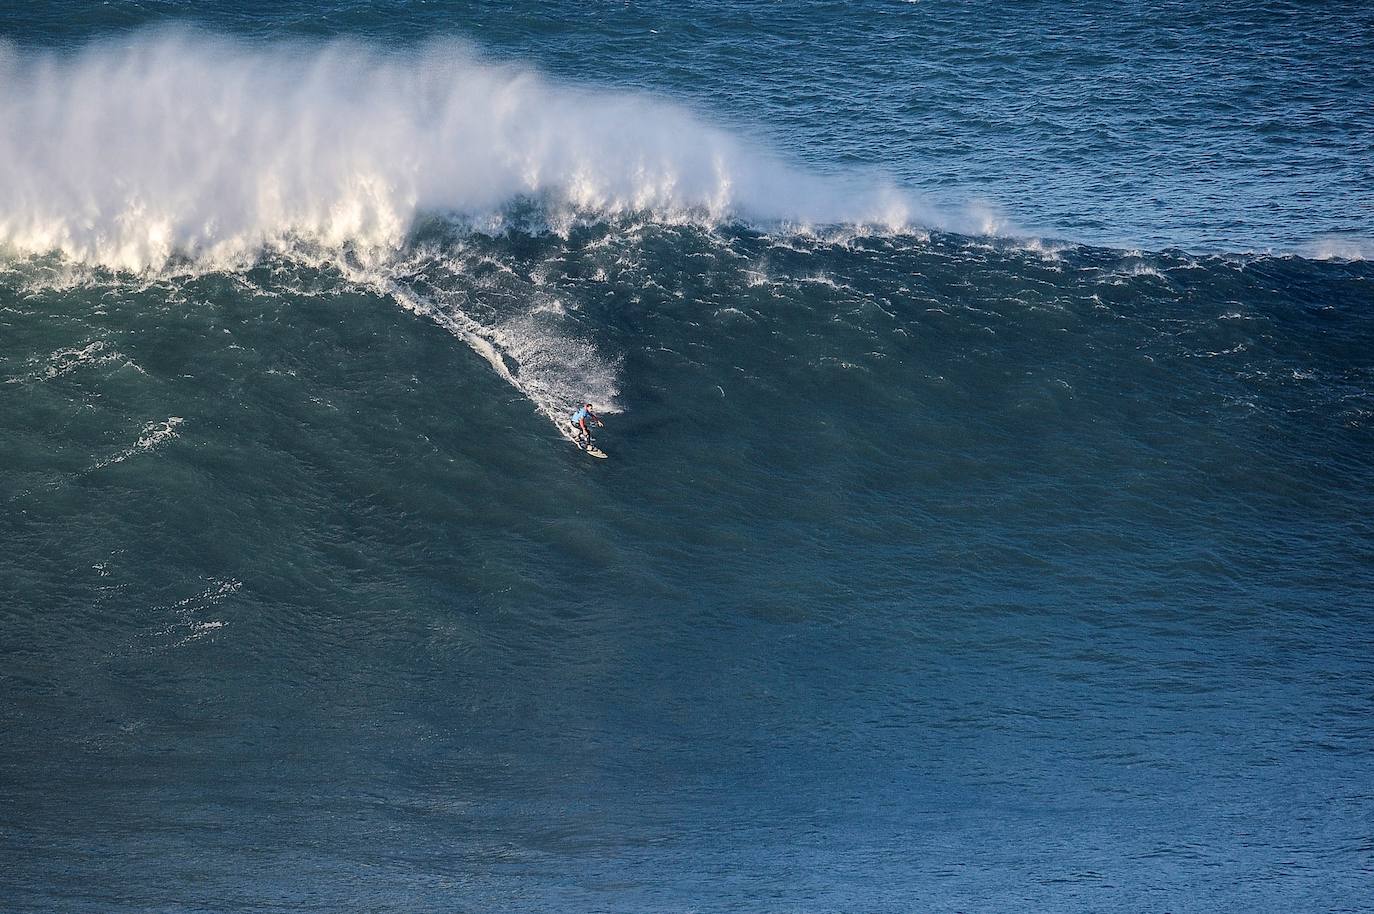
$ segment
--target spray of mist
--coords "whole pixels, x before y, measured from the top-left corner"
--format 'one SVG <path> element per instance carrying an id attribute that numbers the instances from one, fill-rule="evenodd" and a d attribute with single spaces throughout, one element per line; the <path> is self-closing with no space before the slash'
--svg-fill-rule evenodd
<path id="1" fill-rule="evenodd" d="M 482 222 L 517 200 L 532 200 L 548 214 L 649 212 L 654 218 L 903 226 L 917 213 L 900 193 L 807 174 L 675 105 L 652 97 L 558 84 L 527 68 L 491 63 L 462 44 L 449 42 L 392 54 L 354 43 L 251 45 L 184 31 L 158 31 L 61 54 L 0 47 L 0 244 L 22 255 L 58 252 L 73 261 L 127 270 L 155 268 L 176 257 L 225 266 L 275 246 L 302 244 L 386 252 L 402 244 L 418 213 L 439 213 Z"/>

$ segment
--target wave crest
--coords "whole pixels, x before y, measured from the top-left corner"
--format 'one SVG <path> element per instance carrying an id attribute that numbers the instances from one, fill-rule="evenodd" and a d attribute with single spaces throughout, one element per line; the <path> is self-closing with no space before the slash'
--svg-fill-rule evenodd
<path id="1" fill-rule="evenodd" d="M 481 225 L 514 201 L 533 200 L 549 214 L 649 212 L 659 219 L 871 225 L 900 230 L 914 220 L 935 221 L 908 196 L 886 185 L 810 174 L 671 103 L 641 95 L 558 84 L 528 68 L 492 63 L 459 42 L 444 42 L 393 54 L 355 43 L 251 45 L 182 30 L 152 32 L 63 54 L 0 47 L 0 244 L 23 256 L 58 252 L 69 260 L 123 270 L 153 269 L 179 257 L 224 266 L 255 257 L 262 249 L 302 243 L 388 252 L 402 245 L 418 214 L 452 213 Z"/>

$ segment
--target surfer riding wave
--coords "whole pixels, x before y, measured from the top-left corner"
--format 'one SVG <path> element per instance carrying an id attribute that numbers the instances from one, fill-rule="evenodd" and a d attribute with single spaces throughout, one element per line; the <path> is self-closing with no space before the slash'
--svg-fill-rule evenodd
<path id="1" fill-rule="evenodd" d="M 604 426 L 602 420 L 593 412 L 591 403 L 587 403 L 571 414 L 570 418 L 576 438 L 576 443 L 585 449 L 592 446 L 593 441 L 590 429 L 587 423 L 589 419 L 599 426 Z"/>

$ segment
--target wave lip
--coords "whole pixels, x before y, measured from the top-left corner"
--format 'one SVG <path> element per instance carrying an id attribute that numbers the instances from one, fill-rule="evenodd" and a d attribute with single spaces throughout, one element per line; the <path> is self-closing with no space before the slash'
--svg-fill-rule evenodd
<path id="1" fill-rule="evenodd" d="M 387 251 L 402 245 L 418 214 L 439 211 L 481 223 L 515 200 L 534 199 L 552 216 L 589 212 L 611 217 L 641 211 L 666 220 L 783 222 L 793 224 L 874 224 L 897 230 L 922 213 L 912 199 L 887 185 L 813 175 L 669 102 L 642 95 L 558 84 L 530 69 L 488 62 L 463 43 L 445 42 L 393 54 L 355 43 L 251 45 L 184 30 L 158 30 L 118 42 L 99 42 L 71 54 L 0 48 L 0 124 L 0 208 L 0 244 L 23 256 L 58 252 L 72 261 L 135 271 L 159 267 L 176 258 L 236 266 L 267 248 L 300 244 Z"/>

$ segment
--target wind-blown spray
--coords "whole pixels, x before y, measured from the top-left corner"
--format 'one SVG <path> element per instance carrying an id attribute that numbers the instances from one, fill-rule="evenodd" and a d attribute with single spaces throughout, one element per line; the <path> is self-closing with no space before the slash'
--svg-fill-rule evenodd
<path id="1" fill-rule="evenodd" d="M 402 245 L 418 213 L 441 213 L 490 225 L 512 201 L 532 200 L 552 224 L 579 213 L 603 217 L 641 211 L 668 220 L 754 220 L 797 223 L 871 223 L 900 228 L 912 215 L 911 203 L 895 191 L 810 175 L 672 103 L 640 95 L 557 84 L 527 68 L 489 62 L 454 41 L 390 54 L 355 43 L 250 45 L 185 31 L 158 31 L 65 54 L 0 47 L 0 243 L 22 255 L 58 252 L 72 261 L 125 270 L 157 269 L 178 258 L 214 267 L 251 259 L 265 247 L 299 244 L 385 253 Z"/>

